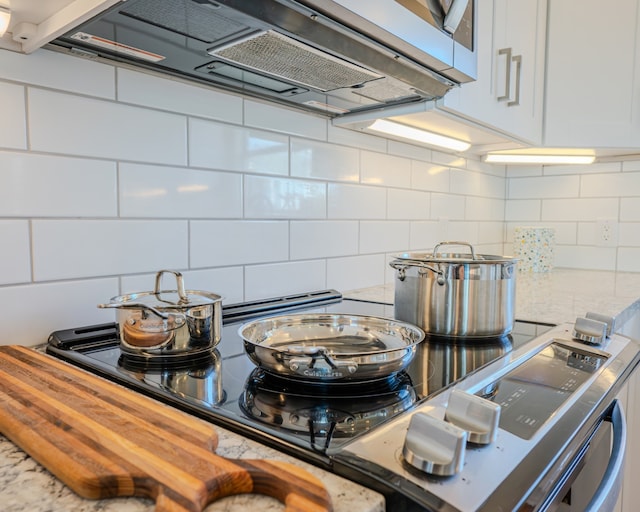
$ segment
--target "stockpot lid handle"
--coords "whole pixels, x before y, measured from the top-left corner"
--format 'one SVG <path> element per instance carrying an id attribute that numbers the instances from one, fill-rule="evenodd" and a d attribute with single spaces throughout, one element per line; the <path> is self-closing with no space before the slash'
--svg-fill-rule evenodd
<path id="1" fill-rule="evenodd" d="M 154 294 L 158 295 L 161 291 L 161 285 L 162 275 L 165 273 L 169 273 L 173 274 L 176 278 L 177 284 L 177 291 L 179 298 L 178 304 L 186 304 L 190 302 L 186 294 L 184 287 L 184 283 L 182 274 L 177 271 L 169 270 L 161 270 L 156 273 L 155 283 Z"/>
<path id="2" fill-rule="evenodd" d="M 437 259 L 437 253 L 440 246 L 447 245 L 460 245 L 469 247 L 471 254 L 473 260 L 477 260 L 474 248 L 472 244 L 468 242 L 458 241 L 444 241 L 435 245 L 433 252 L 433 257 Z"/>

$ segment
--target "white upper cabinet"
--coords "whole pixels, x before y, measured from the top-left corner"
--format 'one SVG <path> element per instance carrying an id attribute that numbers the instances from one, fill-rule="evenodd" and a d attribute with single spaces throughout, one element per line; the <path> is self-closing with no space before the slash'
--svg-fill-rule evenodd
<path id="1" fill-rule="evenodd" d="M 596 0 L 562 0 L 549 3 L 549 31 L 547 64 L 545 130 L 544 143 L 548 146 L 562 146 L 616 148 L 640 147 L 640 39 L 637 32 L 640 3 L 636 0 L 612 0 L 604 3 Z"/>
<path id="2" fill-rule="evenodd" d="M 478 54 L 478 77 L 476 82 L 470 83 L 448 93 L 439 103 L 439 107 L 485 126 L 506 134 L 527 144 L 539 145 L 542 140 L 544 86 L 544 68 L 546 33 L 547 0 L 479 0 L 477 4 Z"/>

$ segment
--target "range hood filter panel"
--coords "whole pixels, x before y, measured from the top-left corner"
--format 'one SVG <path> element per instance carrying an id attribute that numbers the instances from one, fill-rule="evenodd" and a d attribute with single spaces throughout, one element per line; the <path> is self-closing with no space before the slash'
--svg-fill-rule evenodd
<path id="1" fill-rule="evenodd" d="M 325 92 L 338 89 L 360 86 L 367 82 L 382 78 L 381 75 L 337 58 L 331 55 L 317 50 L 294 39 L 271 30 L 259 33 L 209 51 L 209 54 L 244 67 L 262 72 Z"/>
<path id="2" fill-rule="evenodd" d="M 139 0 L 135 2 L 129 2 L 120 10 L 121 14 L 141 21 L 207 43 L 213 43 L 224 38 L 235 37 L 239 34 L 245 33 L 251 28 L 228 17 L 221 15 L 212 4 L 202 4 L 189 0 L 166 0 L 162 2 L 155 0 Z"/>

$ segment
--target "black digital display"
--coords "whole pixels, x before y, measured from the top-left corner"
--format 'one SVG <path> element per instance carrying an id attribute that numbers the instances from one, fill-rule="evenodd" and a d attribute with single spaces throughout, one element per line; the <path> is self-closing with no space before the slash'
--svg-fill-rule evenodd
<path id="1" fill-rule="evenodd" d="M 493 395 L 487 398 L 501 405 L 500 428 L 524 439 L 531 439 L 537 431 L 562 405 L 607 359 L 605 355 L 580 350 L 558 342 L 553 342 L 491 386 Z"/>

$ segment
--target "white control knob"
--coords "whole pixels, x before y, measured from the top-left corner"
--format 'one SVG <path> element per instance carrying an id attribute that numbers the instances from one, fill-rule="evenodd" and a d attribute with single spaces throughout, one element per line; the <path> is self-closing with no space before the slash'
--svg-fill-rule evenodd
<path id="1" fill-rule="evenodd" d="M 455 425 L 468 432 L 468 441 L 477 444 L 489 444 L 495 441 L 497 436 L 501 408 L 500 405 L 486 399 L 460 390 L 454 389 L 450 395 L 448 405 L 445 414 L 445 420 Z"/>
<path id="2" fill-rule="evenodd" d="M 615 319 L 614 317 L 609 316 L 591 312 L 586 312 L 586 318 L 602 322 L 607 325 L 606 336 L 609 337 L 612 333 L 614 329 Z"/>
<path id="3" fill-rule="evenodd" d="M 602 343 L 606 337 L 608 328 L 606 323 L 594 319 L 579 317 L 575 321 L 572 337 L 577 340 L 589 344 L 596 344 L 598 345 Z"/>
<path id="4" fill-rule="evenodd" d="M 451 424 L 424 413 L 415 413 L 411 419 L 403 449 L 403 455 L 407 463 L 424 472 L 435 475 L 444 476 L 450 476 L 460 472 L 464 463 L 464 451 L 467 439 L 467 432 Z"/>

